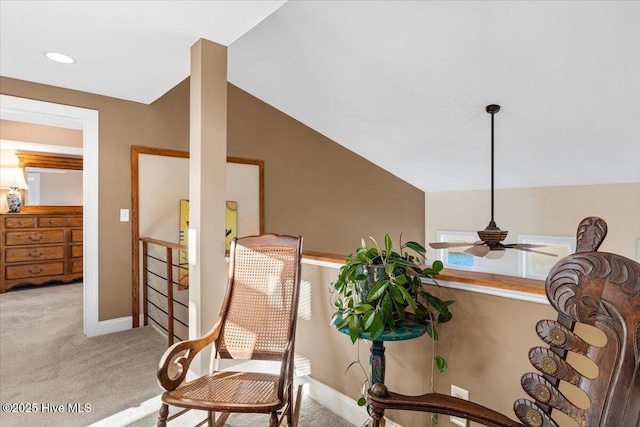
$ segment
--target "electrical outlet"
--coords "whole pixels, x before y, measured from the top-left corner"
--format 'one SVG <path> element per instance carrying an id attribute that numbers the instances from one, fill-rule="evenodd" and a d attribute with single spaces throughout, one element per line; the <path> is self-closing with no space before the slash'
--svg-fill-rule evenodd
<path id="1" fill-rule="evenodd" d="M 451 396 L 465 400 L 469 401 L 469 391 L 461 388 L 452 384 L 451 387 Z M 463 427 L 467 427 L 467 420 L 463 418 L 459 417 L 450 416 L 450 421 L 454 424 Z"/>

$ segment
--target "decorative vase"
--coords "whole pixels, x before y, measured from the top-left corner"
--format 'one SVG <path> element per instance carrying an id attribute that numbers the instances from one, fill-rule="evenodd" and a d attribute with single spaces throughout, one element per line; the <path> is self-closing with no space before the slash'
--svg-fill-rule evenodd
<path id="1" fill-rule="evenodd" d="M 22 196 L 20 192 L 17 187 L 13 187 L 8 191 L 7 196 L 7 205 L 9 209 L 9 213 L 19 213 L 21 208 L 22 200 Z"/>

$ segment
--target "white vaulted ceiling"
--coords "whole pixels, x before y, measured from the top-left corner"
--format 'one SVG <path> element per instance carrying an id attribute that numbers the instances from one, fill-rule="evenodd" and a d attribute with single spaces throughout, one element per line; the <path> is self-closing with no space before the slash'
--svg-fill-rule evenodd
<path id="1" fill-rule="evenodd" d="M 640 182 L 640 2 L 632 1 L 465 1 L 169 1 L 0 1 L 0 75 L 146 103 L 152 102 L 189 75 L 189 47 L 201 37 L 229 46 L 229 81 L 426 192 L 489 188 L 490 117 L 483 109 L 489 103 L 501 104 L 502 110 L 496 116 L 496 188 Z M 42 55 L 48 50 L 60 51 L 78 59 L 74 65 L 53 64 Z"/>

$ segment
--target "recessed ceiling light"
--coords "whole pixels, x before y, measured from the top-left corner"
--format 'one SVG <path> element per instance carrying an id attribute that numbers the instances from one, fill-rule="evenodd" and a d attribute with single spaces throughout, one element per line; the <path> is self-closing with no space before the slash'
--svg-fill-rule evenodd
<path id="1" fill-rule="evenodd" d="M 75 63 L 75 59 L 67 55 L 55 52 L 45 52 L 44 55 L 49 59 L 53 61 L 61 63 L 70 64 Z"/>

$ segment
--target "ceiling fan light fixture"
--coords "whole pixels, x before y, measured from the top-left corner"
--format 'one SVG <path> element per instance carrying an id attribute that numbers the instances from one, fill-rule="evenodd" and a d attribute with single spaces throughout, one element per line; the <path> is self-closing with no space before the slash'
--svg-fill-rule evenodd
<path id="1" fill-rule="evenodd" d="M 46 57 L 50 60 L 55 62 L 67 64 L 72 64 L 76 62 L 75 59 L 67 55 L 57 52 L 45 52 L 44 55 Z"/>
<path id="2" fill-rule="evenodd" d="M 500 259 L 505 256 L 506 250 L 507 249 L 501 248 L 491 248 L 491 249 L 485 256 L 485 258 L 495 260 Z"/>

